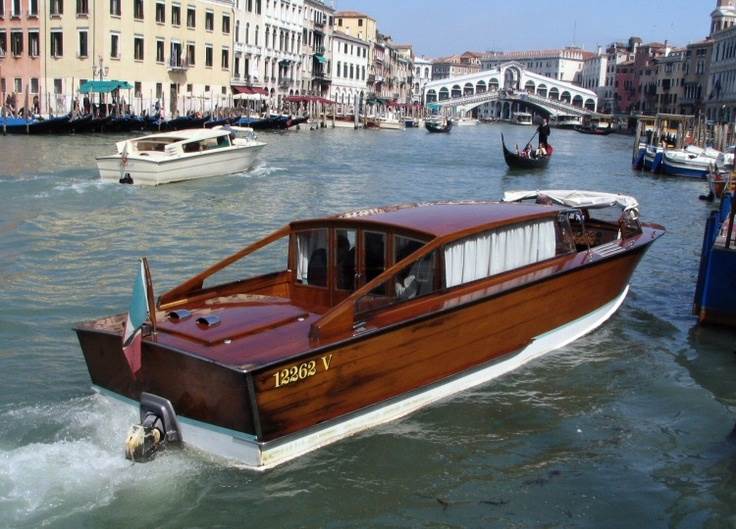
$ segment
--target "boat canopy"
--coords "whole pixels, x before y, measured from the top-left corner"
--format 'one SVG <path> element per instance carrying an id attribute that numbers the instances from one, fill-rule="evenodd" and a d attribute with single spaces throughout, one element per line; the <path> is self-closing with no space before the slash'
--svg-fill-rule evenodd
<path id="1" fill-rule="evenodd" d="M 512 191 L 504 193 L 502 202 L 516 202 L 531 199 L 536 199 L 540 197 L 545 197 L 557 204 L 575 208 L 601 208 L 618 206 L 625 210 L 633 210 L 638 211 L 638 203 L 635 198 L 625 195 L 600 192 L 576 190 L 537 190 L 535 191 Z"/>
<path id="2" fill-rule="evenodd" d="M 94 80 L 90 81 L 87 81 L 81 85 L 79 91 L 84 94 L 89 93 L 108 93 L 118 89 L 131 89 L 134 87 L 126 81 L 112 80 Z"/>

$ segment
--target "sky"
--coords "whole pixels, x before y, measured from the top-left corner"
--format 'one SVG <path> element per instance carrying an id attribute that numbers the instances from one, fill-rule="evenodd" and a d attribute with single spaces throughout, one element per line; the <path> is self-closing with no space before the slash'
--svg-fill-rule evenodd
<path id="1" fill-rule="evenodd" d="M 679 47 L 703 39 L 710 31 L 710 14 L 716 6 L 716 0 L 422 0 L 334 0 L 336 9 L 361 11 L 375 19 L 381 32 L 392 36 L 395 43 L 412 43 L 416 54 L 432 57 L 461 53 L 467 50 L 480 51 L 493 50 L 508 51 L 557 48 L 575 44 L 591 51 L 614 41 L 625 41 L 630 36 L 639 36 L 645 41 L 666 41 Z"/>

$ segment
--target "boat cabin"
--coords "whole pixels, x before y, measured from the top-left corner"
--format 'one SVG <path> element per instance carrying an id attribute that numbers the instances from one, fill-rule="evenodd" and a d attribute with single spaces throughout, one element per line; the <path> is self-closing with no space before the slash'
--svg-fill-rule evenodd
<path id="1" fill-rule="evenodd" d="M 533 118 L 532 114 L 525 112 L 515 112 L 512 116 L 512 121 L 517 124 L 524 125 L 533 125 Z"/>
<path id="2" fill-rule="evenodd" d="M 150 135 L 117 143 L 118 154 L 125 152 L 129 155 L 136 155 L 147 156 L 153 154 L 166 155 L 168 156 L 202 152 L 210 150 L 231 147 L 234 136 L 228 130 L 192 129 Z"/>
<path id="3" fill-rule="evenodd" d="M 615 241 L 637 230 L 639 219 L 635 217 L 623 230 L 619 220 L 590 215 L 583 210 L 555 205 L 545 198 L 534 203 L 442 203 L 401 206 L 353 212 L 323 219 L 295 222 L 218 264 L 162 296 L 158 306 L 163 310 L 170 310 L 187 303 L 218 295 L 255 294 L 275 297 L 314 316 L 310 335 L 314 338 L 349 334 L 364 326 L 394 319 L 387 309 L 416 303 L 424 299 L 446 301 L 457 296 L 457 290 L 481 281 L 495 282 L 555 259 L 563 260 L 591 247 Z M 273 246 L 281 247 L 282 265 L 266 274 L 249 280 L 235 278 L 227 283 L 205 287 L 205 280 L 251 253 L 266 252 Z M 434 303 L 422 304 L 418 311 L 429 310 Z M 396 322 L 404 317 L 395 313 Z"/>

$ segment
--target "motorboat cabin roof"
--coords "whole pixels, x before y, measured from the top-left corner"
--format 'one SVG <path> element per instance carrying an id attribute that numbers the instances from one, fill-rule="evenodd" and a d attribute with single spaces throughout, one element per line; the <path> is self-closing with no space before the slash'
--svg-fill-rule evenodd
<path id="1" fill-rule="evenodd" d="M 352 211 L 321 219 L 295 222 L 290 225 L 295 228 L 325 221 L 381 225 L 391 227 L 397 230 L 405 230 L 420 233 L 430 237 L 443 237 L 456 233 L 490 228 L 499 225 L 555 215 L 549 206 L 529 203 L 521 204 L 511 204 L 495 202 L 473 201 L 471 202 L 443 202 L 417 203 Z"/>

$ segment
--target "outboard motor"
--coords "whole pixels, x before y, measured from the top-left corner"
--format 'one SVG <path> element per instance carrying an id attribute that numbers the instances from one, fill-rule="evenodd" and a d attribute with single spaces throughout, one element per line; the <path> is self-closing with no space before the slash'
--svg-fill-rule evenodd
<path id="1" fill-rule="evenodd" d="M 131 173 L 125 173 L 125 175 L 119 179 L 119 183 L 124 184 L 133 184 L 134 182 L 130 174 Z"/>
<path id="2" fill-rule="evenodd" d="M 141 423 L 131 426 L 126 440 L 125 451 L 126 458 L 136 462 L 146 462 L 154 458 L 157 453 L 165 448 L 170 444 L 181 444 L 182 440 L 181 432 L 171 402 L 159 396 L 142 392 L 140 402 L 140 417 Z"/>

